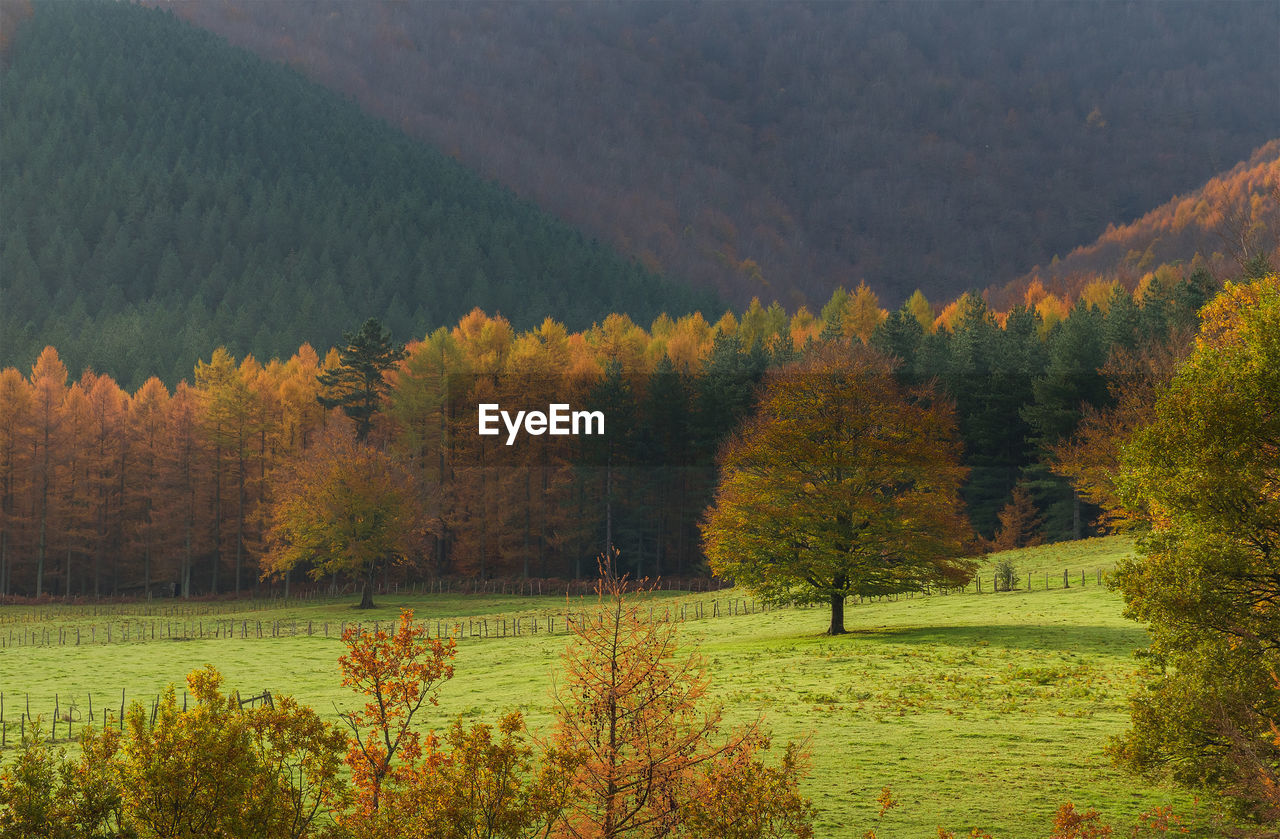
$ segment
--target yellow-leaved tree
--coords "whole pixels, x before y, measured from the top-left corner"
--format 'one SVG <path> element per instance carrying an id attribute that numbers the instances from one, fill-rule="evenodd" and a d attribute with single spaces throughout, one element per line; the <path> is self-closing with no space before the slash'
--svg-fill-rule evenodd
<path id="1" fill-rule="evenodd" d="M 1139 541 L 1138 556 L 1120 562 L 1114 581 L 1127 602 L 1126 615 L 1148 624 L 1152 643 L 1146 655 L 1148 683 L 1131 701 L 1132 728 L 1112 744 L 1112 755 L 1123 765 L 1142 774 L 1167 776 L 1192 788 L 1216 790 L 1262 824 L 1280 825 L 1280 747 L 1274 726 L 1280 718 L 1280 500 L 1280 278 L 1273 274 L 1248 284 L 1231 284 L 1200 312 L 1202 326 L 1194 350 L 1157 397 L 1150 417 L 1120 445 L 1120 498 L 1130 509 L 1143 514 L 1151 530 Z"/>
<path id="2" fill-rule="evenodd" d="M 889 362 L 867 349 L 832 347 L 767 375 L 759 410 L 721 450 L 721 482 L 703 525 L 704 547 L 713 570 L 772 600 L 830 604 L 829 635 L 844 633 L 844 604 L 847 596 L 871 596 L 918 590 L 931 585 L 957 585 L 969 580 L 974 563 L 962 557 L 970 533 L 958 492 L 964 474 L 952 407 L 928 390 L 907 391 L 895 382 Z"/>
<path id="3" fill-rule="evenodd" d="M 314 578 L 337 572 L 349 574 L 364 581 L 360 608 L 373 608 L 372 592 L 376 571 L 387 563 L 399 561 L 413 554 L 426 535 L 421 506 L 424 495 L 413 473 L 386 452 L 356 439 L 348 429 L 333 428 L 303 455 L 282 470 L 283 477 L 276 486 L 270 512 L 269 551 L 264 558 L 265 574 L 283 574 L 302 564 Z"/>

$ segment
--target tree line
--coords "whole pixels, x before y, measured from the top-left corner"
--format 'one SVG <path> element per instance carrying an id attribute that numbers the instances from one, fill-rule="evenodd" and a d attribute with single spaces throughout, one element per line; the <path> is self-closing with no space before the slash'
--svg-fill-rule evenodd
<path id="1" fill-rule="evenodd" d="M 1095 300 L 1068 302 L 1047 294 L 998 314 L 972 294 L 935 311 L 921 293 L 887 313 L 869 289 L 838 290 L 818 314 L 753 303 L 741 316 L 657 318 L 647 330 L 620 314 L 578 333 L 548 318 L 538 328 L 519 333 L 507 319 L 478 311 L 403 348 L 403 356 L 387 361 L 384 386 L 365 409 L 367 449 L 378 453 L 367 479 L 413 489 L 402 549 L 415 574 L 522 578 L 591 576 L 583 560 L 616 545 L 627 570 L 641 576 L 685 576 L 706 570 L 698 525 L 717 485 L 717 453 L 755 406 L 759 384 L 769 369 L 793 362 L 819 346 L 866 346 L 895 359 L 894 376 L 907 388 L 930 384 L 953 403 L 966 479 L 960 488 L 968 517 L 983 539 L 1013 532 L 1000 522 L 1018 489 L 1044 523 L 1034 536 L 1051 540 L 1088 534 L 1102 506 L 1052 470 L 1055 450 L 1089 413 L 1116 402 L 1107 385 L 1125 374 L 1106 361 L 1185 337 L 1215 283 L 1206 275 L 1151 277 L 1134 296 L 1113 285 Z M 272 509 L 285 485 L 354 449 L 342 437 L 348 422 L 333 398 L 341 347 L 320 355 L 306 344 L 286 360 L 264 361 L 218 349 L 172 390 L 154 377 L 130 393 L 108 376 L 87 371 L 74 380 L 54 347 L 44 349 L 27 375 L 12 367 L 0 371 L 0 594 L 83 596 L 153 592 L 167 586 L 183 595 L 246 591 L 270 568 Z M 596 437 L 524 437 L 514 446 L 476 435 L 478 402 L 497 402 L 513 409 L 563 403 L 604 413 L 608 434 Z"/>

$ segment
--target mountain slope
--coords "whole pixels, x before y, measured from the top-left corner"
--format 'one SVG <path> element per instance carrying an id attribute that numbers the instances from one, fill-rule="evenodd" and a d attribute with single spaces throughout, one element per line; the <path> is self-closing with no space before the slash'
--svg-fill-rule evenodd
<path id="1" fill-rule="evenodd" d="M 325 347 L 369 316 L 381 317 L 402 340 L 457 319 L 475 305 L 502 312 L 523 328 L 552 315 L 577 329 L 618 310 L 646 323 L 661 312 L 714 307 L 709 295 L 688 293 L 560 223 L 288 69 L 267 63 L 164 12 L 121 3 L 60 2 L 39 4 L 12 36 L 0 89 L 0 366 L 28 367 L 44 344 L 56 345 L 74 372 L 87 364 L 133 387 L 153 372 L 174 381 L 221 343 L 237 354 L 286 355 L 306 340 Z"/>
<path id="2" fill-rule="evenodd" d="M 741 305 L 754 294 L 794 307 L 801 297 L 820 304 L 837 284 L 852 287 L 863 278 L 894 306 L 919 286 L 934 300 L 1005 282 L 1204 182 L 1280 132 L 1280 62 L 1274 61 L 1280 6 L 1269 0 L 1216 3 L 1170 2 L 974 3 L 943 2 L 523 3 L 488 2 L 248 3 L 238 0 L 193 0 L 176 5 L 178 12 L 263 54 L 286 61 L 416 135 L 428 139 L 549 210 L 656 266 L 720 290 Z"/>
<path id="3" fill-rule="evenodd" d="M 1274 267 L 1280 266 L 1280 139 L 1262 145 L 1245 161 L 1210 179 L 1197 189 L 1178 196 L 1131 223 L 1111 227 L 1095 242 L 1075 249 L 1047 266 L 1036 266 L 1031 272 L 1006 286 L 988 291 L 988 300 L 1000 310 L 1021 301 L 1028 287 L 1035 283 L 1061 296 L 1074 297 L 1090 282 L 1116 280 L 1132 291 L 1145 275 L 1163 265 L 1203 263 L 1215 277 L 1239 276 L 1260 255 Z"/>

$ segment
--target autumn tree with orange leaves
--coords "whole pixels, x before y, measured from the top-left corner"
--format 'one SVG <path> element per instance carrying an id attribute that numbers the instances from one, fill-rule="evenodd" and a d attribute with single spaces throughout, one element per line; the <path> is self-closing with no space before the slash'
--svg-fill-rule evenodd
<path id="1" fill-rule="evenodd" d="M 356 791 L 356 821 L 374 816 L 381 803 L 384 783 L 405 779 L 423 754 L 422 736 L 412 725 L 420 711 L 439 702 L 435 694 L 441 684 L 452 677 L 456 641 L 427 638 L 426 626 L 414 623 L 412 610 L 403 610 L 393 629 L 363 632 L 357 627 L 349 627 L 342 637 L 349 651 L 339 659 L 343 675 L 342 684 L 368 697 L 361 708 L 340 715 L 352 733 L 346 761 L 350 767 Z"/>
<path id="2" fill-rule="evenodd" d="M 844 633 L 844 602 L 848 596 L 888 594 L 967 582 L 975 566 L 961 556 L 970 533 L 958 493 L 964 475 L 952 408 L 928 391 L 905 391 L 894 380 L 889 362 L 872 353 L 857 348 L 824 350 L 799 363 L 770 372 L 757 414 L 727 444 L 721 453 L 722 481 L 703 525 L 704 547 L 714 573 L 737 581 L 771 600 L 830 604 L 829 635 Z"/>
<path id="3" fill-rule="evenodd" d="M 1006 551 L 1040 544 L 1044 539 L 1039 531 L 1042 521 L 1026 486 L 1019 483 L 1014 490 L 1011 499 L 998 515 L 1000 526 L 991 545 L 993 551 Z"/>
<path id="4" fill-rule="evenodd" d="M 598 606 L 573 626 L 574 639 L 564 657 L 564 682 L 557 687 L 554 754 L 569 766 L 567 805 L 551 834 L 564 839 L 612 839 L 616 837 L 714 836 L 735 837 L 812 837 L 811 807 L 796 789 L 802 771 L 799 750 L 790 744 L 780 767 L 767 767 L 760 758 L 769 741 L 755 724 L 721 739 L 722 712 L 707 703 L 708 675 L 697 655 L 680 655 L 677 648 L 677 622 L 643 616 L 644 600 L 602 563 Z"/>

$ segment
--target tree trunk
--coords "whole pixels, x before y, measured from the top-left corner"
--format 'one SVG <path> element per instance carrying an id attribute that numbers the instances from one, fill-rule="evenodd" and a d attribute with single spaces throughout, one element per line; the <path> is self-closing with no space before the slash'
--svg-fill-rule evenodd
<path id="1" fill-rule="evenodd" d="M 188 507 L 188 515 L 185 526 L 184 550 L 180 575 L 181 595 L 184 600 L 191 596 L 192 547 L 193 514 Z M 192 495 L 194 496 L 194 489 Z"/>
<path id="2" fill-rule="evenodd" d="M 831 605 L 831 620 L 828 635 L 837 635 L 846 633 L 844 623 L 844 612 L 845 598 L 844 594 L 833 594 L 830 601 Z"/>
<path id="3" fill-rule="evenodd" d="M 47 497 L 42 503 L 36 570 L 36 597 L 40 598 L 43 593 L 43 583 L 46 547 L 47 511 Z"/>
<path id="4" fill-rule="evenodd" d="M 371 563 L 363 585 L 361 601 L 357 608 L 362 609 L 372 609 L 376 607 L 373 600 L 373 591 L 375 568 L 375 563 Z"/>
<path id="5" fill-rule="evenodd" d="M 606 472 L 606 490 L 605 495 L 606 525 L 605 556 L 611 556 L 613 547 L 612 520 L 612 451 L 610 451 L 607 461 Z"/>
<path id="6" fill-rule="evenodd" d="M 237 597 L 241 589 L 241 575 L 244 552 L 244 532 L 246 497 L 245 474 L 247 467 L 242 454 L 239 463 L 237 507 L 237 522 L 235 568 L 235 590 Z"/>

